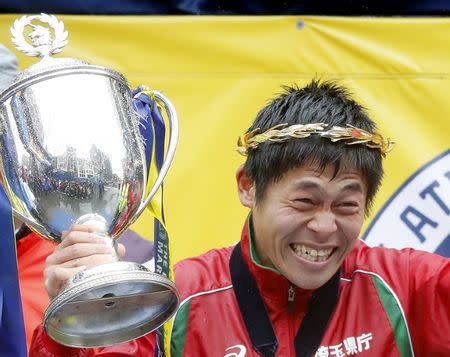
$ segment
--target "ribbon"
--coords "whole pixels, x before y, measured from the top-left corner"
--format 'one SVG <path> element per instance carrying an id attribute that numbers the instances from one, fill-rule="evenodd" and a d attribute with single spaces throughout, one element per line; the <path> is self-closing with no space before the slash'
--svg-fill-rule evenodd
<path id="1" fill-rule="evenodd" d="M 164 161 L 165 143 L 165 123 L 160 111 L 160 108 L 152 91 L 146 87 L 140 85 L 133 93 L 133 103 L 135 111 L 139 119 L 139 129 L 144 141 L 146 163 L 148 168 L 146 194 L 150 191 L 158 175 Z M 163 202 L 163 184 L 156 193 L 147 207 L 154 217 L 154 250 L 155 272 L 166 277 L 172 278 L 172 273 L 170 263 L 169 237 L 165 225 Z M 169 349 L 170 337 L 170 329 L 168 323 L 156 331 L 157 339 L 157 347 L 155 352 L 155 356 L 161 357 L 170 355 Z"/>

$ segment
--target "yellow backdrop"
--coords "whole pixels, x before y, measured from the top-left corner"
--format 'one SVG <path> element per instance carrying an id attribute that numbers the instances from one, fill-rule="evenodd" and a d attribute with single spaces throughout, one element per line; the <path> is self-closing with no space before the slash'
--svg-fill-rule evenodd
<path id="1" fill-rule="evenodd" d="M 238 240 L 247 211 L 241 207 L 236 194 L 234 173 L 243 160 L 234 150 L 237 138 L 248 126 L 261 106 L 280 91 L 280 85 L 295 83 L 302 85 L 314 77 L 339 79 L 367 107 L 383 132 L 397 141 L 398 145 L 385 161 L 386 175 L 383 188 L 376 199 L 372 218 L 389 198 L 416 170 L 449 148 L 450 114 L 450 19 L 302 17 L 231 17 L 79 16 L 60 16 L 69 32 L 69 44 L 59 56 L 81 58 L 91 63 L 111 67 L 123 73 L 134 87 L 142 83 L 163 91 L 175 103 L 180 119 L 180 139 L 176 158 L 165 182 L 165 205 L 167 224 L 172 242 L 172 254 L 175 261 L 204 252 L 210 248 L 232 244 Z M 0 41 L 12 49 L 8 30 L 17 15 L 0 15 Z M 151 238 L 150 218 L 144 215 L 133 228 Z M 22 68 L 36 62 L 16 52 Z"/>

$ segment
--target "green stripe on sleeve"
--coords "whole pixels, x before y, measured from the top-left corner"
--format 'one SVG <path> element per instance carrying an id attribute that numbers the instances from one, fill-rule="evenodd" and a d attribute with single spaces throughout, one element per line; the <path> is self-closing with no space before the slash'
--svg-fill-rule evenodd
<path id="1" fill-rule="evenodd" d="M 400 307 L 396 299 L 390 290 L 379 277 L 372 275 L 373 281 L 379 296 L 387 315 L 394 333 L 396 344 L 401 356 L 402 357 L 412 357 L 413 355 L 412 349 L 410 343 L 406 322 L 404 318 Z"/>
<path id="2" fill-rule="evenodd" d="M 188 323 L 188 319 L 191 300 L 182 305 L 179 309 L 177 313 L 174 321 L 171 339 L 171 357 L 182 357 L 184 349 L 186 338 L 186 334 Z"/>

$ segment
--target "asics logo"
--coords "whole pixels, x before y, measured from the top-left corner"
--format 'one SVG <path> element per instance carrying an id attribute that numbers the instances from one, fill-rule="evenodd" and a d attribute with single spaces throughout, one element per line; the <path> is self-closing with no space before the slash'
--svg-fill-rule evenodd
<path id="1" fill-rule="evenodd" d="M 223 357 L 244 357 L 246 354 L 246 347 L 242 345 L 234 345 L 236 346 L 232 346 L 226 349 L 225 351 L 233 350 L 234 349 L 236 351 L 228 353 Z"/>

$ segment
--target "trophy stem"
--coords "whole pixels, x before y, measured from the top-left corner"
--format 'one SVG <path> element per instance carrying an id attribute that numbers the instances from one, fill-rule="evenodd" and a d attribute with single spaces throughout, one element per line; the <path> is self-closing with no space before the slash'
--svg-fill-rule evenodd
<path id="1" fill-rule="evenodd" d="M 106 244 L 111 247 L 112 247 L 114 251 L 113 256 L 113 262 L 117 262 L 121 260 L 118 254 L 117 248 L 117 244 L 116 240 L 111 238 L 107 233 L 107 223 L 104 217 L 98 214 L 95 213 L 91 214 L 86 214 L 78 218 L 74 223 L 87 226 L 92 226 L 97 228 L 96 234 L 104 239 Z"/>

